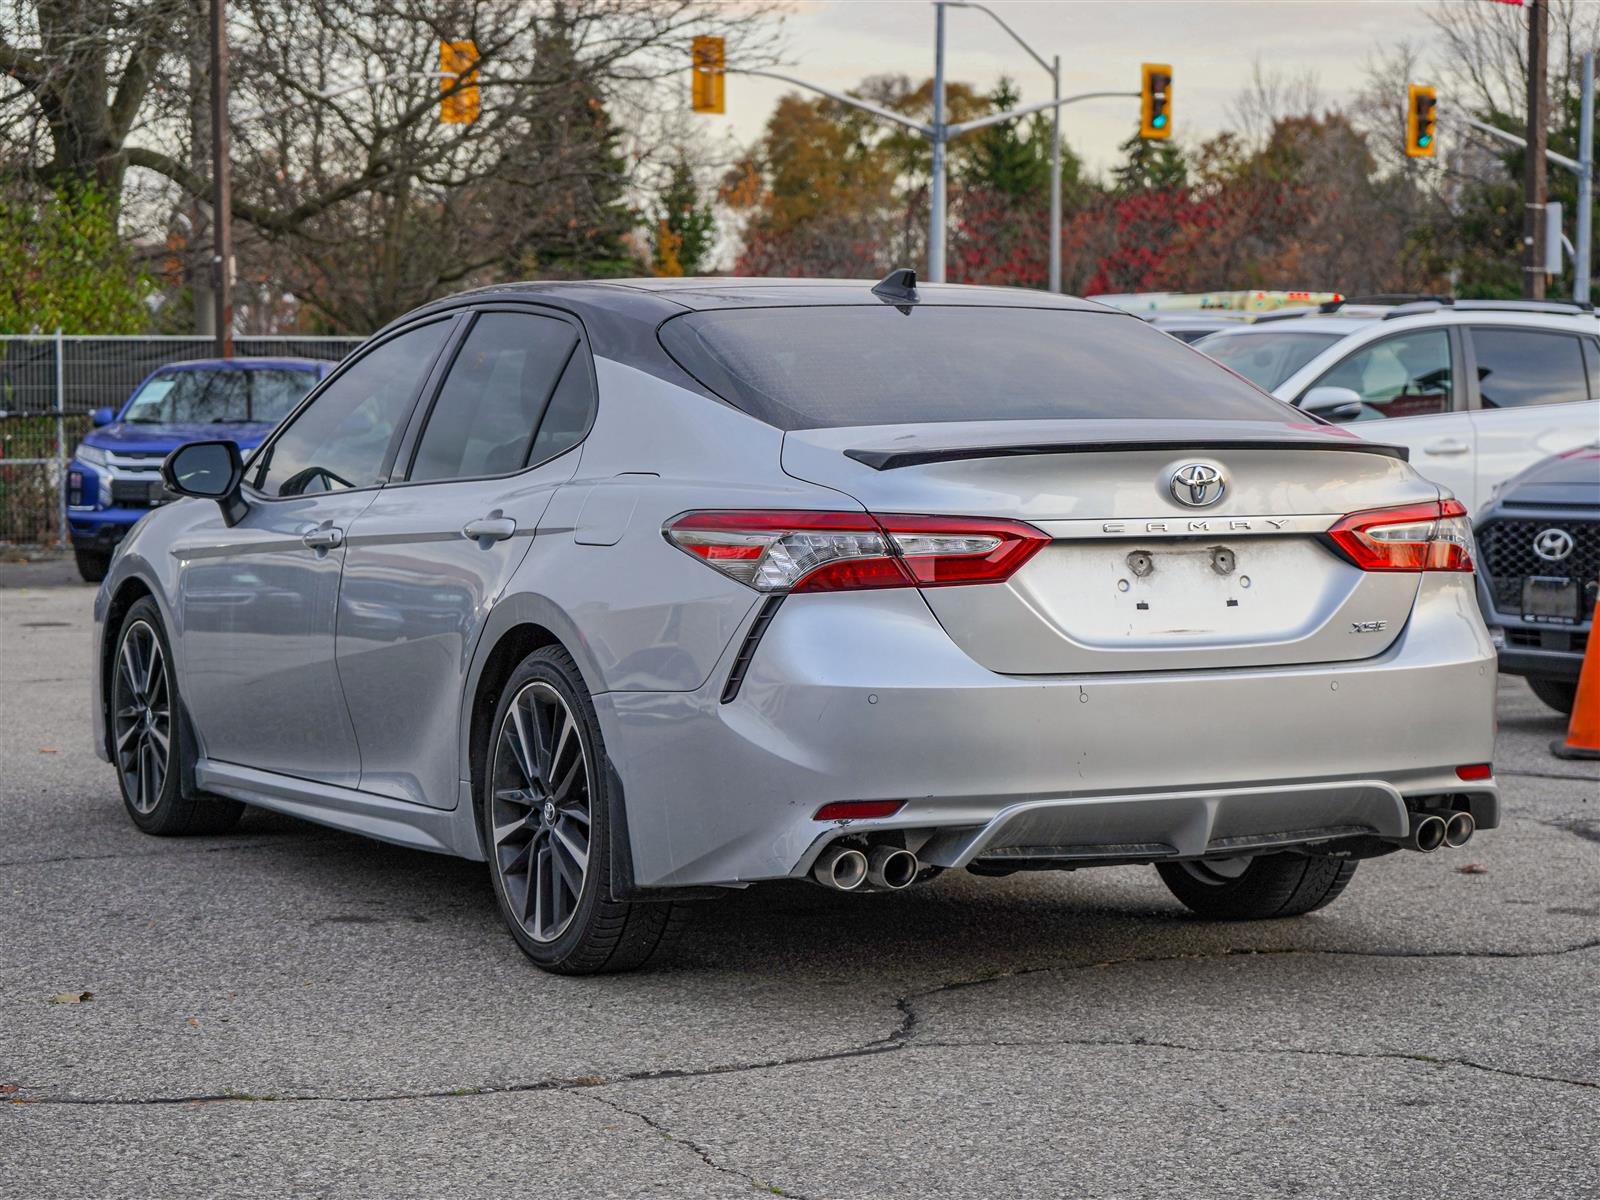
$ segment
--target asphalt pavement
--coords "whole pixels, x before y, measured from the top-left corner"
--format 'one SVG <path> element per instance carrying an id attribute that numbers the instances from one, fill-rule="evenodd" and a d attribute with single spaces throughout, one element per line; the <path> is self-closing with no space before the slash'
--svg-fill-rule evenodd
<path id="1" fill-rule="evenodd" d="M 575 980 L 544 976 L 524 960 L 498 922 L 484 866 L 391 847 L 253 810 L 228 837 L 162 840 L 138 834 L 123 814 L 112 771 L 89 750 L 87 682 L 91 593 L 48 566 L 8 569 L 0 585 L 0 1190 L 17 1197 L 184 1196 L 886 1196 L 1575 1197 L 1600 1195 L 1600 771 L 1547 754 L 1564 725 L 1515 680 L 1502 681 L 1497 764 L 1508 820 L 1457 853 L 1399 854 L 1362 865 L 1346 894 L 1322 913 L 1281 922 L 1208 924 L 1188 916 L 1146 867 L 981 879 L 953 873 L 903 895 L 847 897 L 800 884 L 758 888 L 698 907 L 686 938 L 666 963 L 639 975 Z"/>

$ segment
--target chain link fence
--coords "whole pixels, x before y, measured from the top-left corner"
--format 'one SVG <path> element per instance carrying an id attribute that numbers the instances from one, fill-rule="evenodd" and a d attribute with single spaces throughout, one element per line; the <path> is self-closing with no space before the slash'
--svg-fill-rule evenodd
<path id="1" fill-rule="evenodd" d="M 0 336 L 0 543 L 65 545 L 66 535 L 63 483 L 67 460 L 91 424 L 89 413 L 100 407 L 119 408 L 142 379 L 165 363 L 214 357 L 215 340 L 207 337 L 16 336 Z M 364 339 L 335 337 L 237 337 L 233 349 L 238 357 L 303 357 L 338 361 Z"/>

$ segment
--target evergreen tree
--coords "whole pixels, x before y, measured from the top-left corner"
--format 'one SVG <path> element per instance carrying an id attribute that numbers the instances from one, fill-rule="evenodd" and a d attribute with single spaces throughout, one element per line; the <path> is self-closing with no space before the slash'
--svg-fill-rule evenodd
<path id="1" fill-rule="evenodd" d="M 985 187 L 1012 197 L 1027 197 L 1048 194 L 1050 179 L 1050 123 L 1035 116 L 1026 137 L 1022 135 L 1020 119 L 992 125 L 978 132 L 967 175 L 969 185 Z M 989 99 L 996 113 L 1016 107 L 1020 96 L 1012 80 L 1003 76 Z"/>
<path id="2" fill-rule="evenodd" d="M 1181 150 L 1170 140 L 1149 140 L 1134 134 L 1118 148 L 1126 155 L 1124 163 L 1113 170 L 1116 191 L 1122 194 L 1151 190 L 1164 191 L 1185 188 L 1188 183 L 1188 169 Z"/>
<path id="3" fill-rule="evenodd" d="M 703 273 L 707 267 L 716 239 L 716 221 L 709 201 L 702 199 L 691 167 L 685 158 L 680 157 L 673 165 L 667 184 L 659 196 L 652 234 L 652 268 L 658 276 L 691 276 Z"/>

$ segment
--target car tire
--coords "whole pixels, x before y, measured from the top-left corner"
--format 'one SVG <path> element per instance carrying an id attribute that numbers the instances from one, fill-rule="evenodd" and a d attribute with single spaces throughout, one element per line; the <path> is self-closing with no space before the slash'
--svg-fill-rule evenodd
<path id="1" fill-rule="evenodd" d="M 480 817 L 494 891 L 508 930 L 526 955 L 547 972 L 574 975 L 622 972 L 638 968 L 669 943 L 681 927 L 684 907 L 670 902 L 631 902 L 612 899 L 612 829 L 610 814 L 614 785 L 593 703 L 572 657 L 560 646 L 546 646 L 524 658 L 503 687 L 482 761 L 477 766 Z"/>
<path id="2" fill-rule="evenodd" d="M 182 836 L 224 833 L 235 825 L 244 810 L 242 803 L 199 793 L 183 794 L 181 775 L 194 764 L 179 762 L 190 740 L 181 735 L 182 711 L 170 647 L 156 603 L 147 596 L 129 607 L 119 630 L 107 688 L 109 716 L 109 745 L 125 808 L 136 827 L 154 836 Z"/>
<path id="3" fill-rule="evenodd" d="M 107 552 L 74 547 L 74 557 L 80 577 L 87 583 L 99 583 L 103 581 L 109 569 L 111 555 Z"/>
<path id="4" fill-rule="evenodd" d="M 1576 703 L 1577 681 L 1529 677 L 1527 683 L 1534 694 L 1548 707 L 1565 716 L 1571 716 Z"/>
<path id="5" fill-rule="evenodd" d="M 1357 868 L 1357 861 L 1286 853 L 1227 860 L 1157 863 L 1158 874 L 1175 897 L 1197 915 L 1213 920 L 1257 920 L 1301 915 L 1328 905 L 1342 893 Z"/>

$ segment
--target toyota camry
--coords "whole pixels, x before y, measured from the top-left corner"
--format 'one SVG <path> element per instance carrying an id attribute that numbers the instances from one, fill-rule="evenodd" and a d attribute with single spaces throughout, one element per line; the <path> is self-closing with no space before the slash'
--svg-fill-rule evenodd
<path id="1" fill-rule="evenodd" d="M 428 305 L 385 328 L 320 384 L 247 460 L 226 440 L 187 444 L 162 469 L 176 501 L 149 512 L 121 544 L 98 594 L 93 730 L 134 824 L 156 836 L 225 830 L 249 804 L 408 846 L 484 861 L 510 934 L 541 968 L 573 974 L 638 967 L 665 941 L 686 903 L 774 880 L 809 880 L 843 893 L 890 894 L 958 869 L 982 875 L 1148 863 L 1187 908 L 1214 920 L 1297 916 L 1331 902 L 1366 858 L 1456 846 L 1499 821 L 1491 764 L 1496 654 L 1474 600 L 1472 533 L 1461 504 L 1408 466 L 1405 452 L 1308 417 L 1134 317 L 1079 300 L 1014 290 L 922 285 L 900 270 L 883 281 L 680 280 L 499 286 Z"/>

